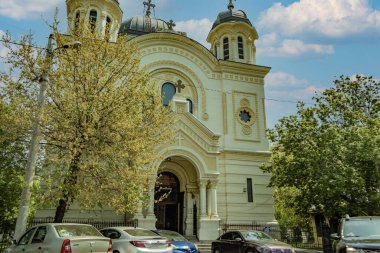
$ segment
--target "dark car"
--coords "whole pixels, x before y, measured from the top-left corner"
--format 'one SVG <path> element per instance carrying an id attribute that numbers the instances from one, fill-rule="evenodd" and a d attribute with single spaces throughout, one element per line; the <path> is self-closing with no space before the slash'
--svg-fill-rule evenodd
<path id="1" fill-rule="evenodd" d="M 274 239 L 264 232 L 251 230 L 237 230 L 227 232 L 221 236 L 215 241 L 212 242 L 212 253 L 293 253 L 295 252 L 292 246 Z"/>
<path id="2" fill-rule="evenodd" d="M 342 219 L 339 224 L 337 233 L 331 234 L 333 253 L 359 253 L 376 252 L 380 252 L 380 216 L 370 216 L 352 217 L 346 216 L 346 218 Z"/>
<path id="3" fill-rule="evenodd" d="M 173 248 L 173 253 L 182 253 L 186 252 L 191 253 L 200 253 L 200 252 L 197 247 L 197 245 L 189 241 L 184 237 L 180 234 L 174 231 L 166 230 L 155 230 L 152 232 L 154 232 L 163 237 L 167 238 L 170 242 Z"/>

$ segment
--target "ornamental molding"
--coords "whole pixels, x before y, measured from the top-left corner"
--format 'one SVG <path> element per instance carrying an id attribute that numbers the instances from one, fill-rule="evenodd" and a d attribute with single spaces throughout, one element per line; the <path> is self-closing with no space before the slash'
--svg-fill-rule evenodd
<path id="1" fill-rule="evenodd" d="M 189 139 L 203 150 L 208 153 L 215 154 L 219 154 L 220 146 L 220 139 L 221 135 L 213 133 L 212 131 L 205 126 L 191 114 L 187 112 L 183 113 L 177 114 L 176 127 L 177 131 L 176 135 L 179 142 L 187 138 Z"/>
<path id="2" fill-rule="evenodd" d="M 209 117 L 207 111 L 207 99 L 205 89 L 203 84 L 201 80 L 196 74 L 195 72 L 185 65 L 175 61 L 167 60 L 163 60 L 159 61 L 156 61 L 146 65 L 145 67 L 149 70 L 150 74 L 156 71 L 161 68 L 164 68 L 168 66 L 173 69 L 181 70 L 185 75 L 190 76 L 190 80 L 191 78 L 195 84 L 195 88 L 200 90 L 201 94 L 202 108 L 202 118 L 207 121 Z"/>

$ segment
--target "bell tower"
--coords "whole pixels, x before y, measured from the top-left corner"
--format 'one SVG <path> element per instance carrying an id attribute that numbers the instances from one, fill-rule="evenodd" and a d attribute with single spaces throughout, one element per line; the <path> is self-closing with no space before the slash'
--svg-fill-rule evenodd
<path id="1" fill-rule="evenodd" d="M 71 34 L 77 29 L 80 23 L 85 25 L 94 31 L 96 31 L 103 35 L 108 41 L 115 42 L 117 38 L 122 19 L 122 11 L 119 4 L 119 0 L 66 0 L 67 10 L 68 29 L 68 33 Z"/>
<path id="2" fill-rule="evenodd" d="M 208 35 L 207 40 L 211 45 L 211 50 L 218 59 L 252 64 L 256 64 L 256 47 L 254 43 L 258 38 L 258 34 L 254 26 L 252 25 L 245 12 L 241 10 L 236 10 L 231 0 L 229 0 L 229 4 L 227 6 L 227 10 L 219 13 L 217 18 L 213 25 L 211 30 Z"/>

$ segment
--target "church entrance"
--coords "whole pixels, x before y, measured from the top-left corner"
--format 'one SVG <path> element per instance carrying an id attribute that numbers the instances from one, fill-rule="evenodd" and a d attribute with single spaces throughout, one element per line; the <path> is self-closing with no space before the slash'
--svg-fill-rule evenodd
<path id="1" fill-rule="evenodd" d="M 176 231 L 183 234 L 183 214 L 184 196 L 183 192 L 180 192 L 180 184 L 178 179 L 173 173 L 167 172 L 162 172 L 158 174 L 158 178 L 156 182 L 155 191 L 155 197 L 154 212 L 157 219 L 156 226 L 157 229 L 164 229 L 169 230 Z"/>

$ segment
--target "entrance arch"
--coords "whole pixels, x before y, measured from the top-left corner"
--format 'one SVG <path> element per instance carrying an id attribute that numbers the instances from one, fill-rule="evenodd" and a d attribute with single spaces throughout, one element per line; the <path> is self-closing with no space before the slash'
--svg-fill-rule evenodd
<path id="1" fill-rule="evenodd" d="M 183 234 L 183 217 L 184 197 L 184 193 L 179 190 L 181 189 L 179 180 L 176 175 L 170 172 L 160 172 L 157 179 L 155 189 L 155 197 L 154 212 L 157 219 L 156 226 L 157 229 L 163 229 L 176 231 Z"/>

